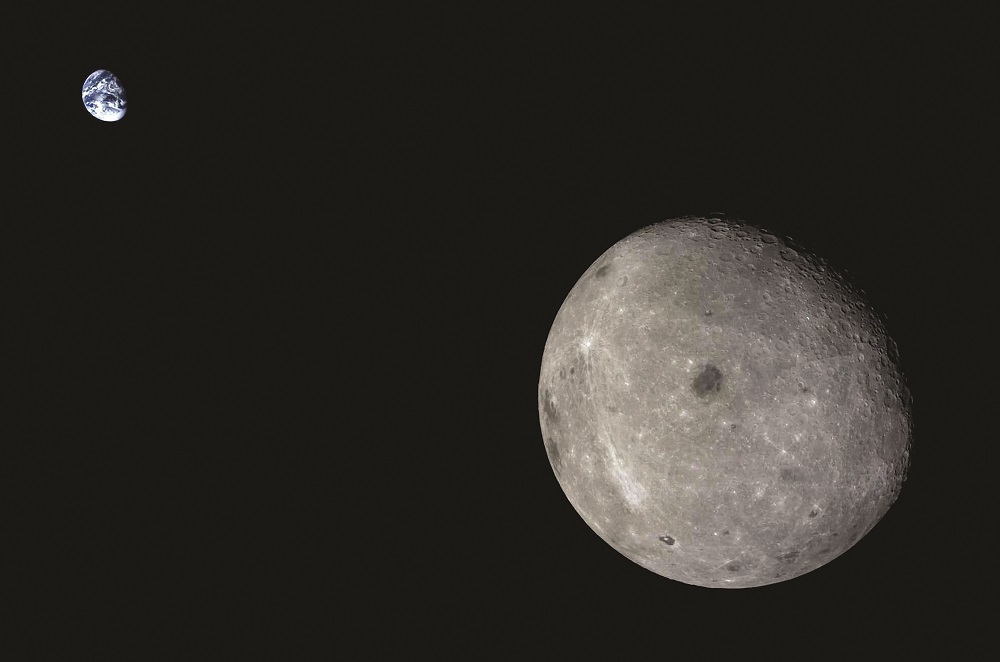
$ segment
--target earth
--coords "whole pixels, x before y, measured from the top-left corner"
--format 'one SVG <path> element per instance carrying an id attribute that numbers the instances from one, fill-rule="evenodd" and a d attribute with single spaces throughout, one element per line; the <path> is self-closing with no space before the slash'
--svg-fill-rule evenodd
<path id="1" fill-rule="evenodd" d="M 89 113 L 100 120 L 110 122 L 120 120 L 126 114 L 126 96 L 125 91 L 118 78 L 107 70 L 99 69 L 88 76 L 82 88 L 82 100 Z"/>

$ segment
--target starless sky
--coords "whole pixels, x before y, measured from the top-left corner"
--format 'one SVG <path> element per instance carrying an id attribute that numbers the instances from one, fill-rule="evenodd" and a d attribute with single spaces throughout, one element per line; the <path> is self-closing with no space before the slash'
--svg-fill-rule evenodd
<path id="1" fill-rule="evenodd" d="M 20 71 L 31 81 L 7 121 L 3 287 L 12 450 L 26 577 L 61 596 L 47 620 L 84 643 L 115 627 L 143 649 L 171 622 L 182 632 L 203 632 L 217 612 L 278 649 L 311 621 L 333 646 L 447 641 L 449 646 L 521 646 L 522 652 L 617 649 L 617 637 L 664 656 L 706 650 L 698 642 L 724 640 L 720 624 L 773 640 L 780 622 L 787 650 L 889 614 L 910 622 L 913 641 L 936 643 L 944 636 L 929 623 L 962 624 L 961 611 L 995 597 L 992 471 L 995 277 L 991 255 L 996 207 L 996 55 L 978 17 L 942 5 L 897 15 L 872 10 L 724 11 L 705 16 L 667 3 L 651 13 L 604 8 L 328 8 L 318 12 L 112 9 L 17 17 Z M 659 578 L 618 555 L 587 528 L 561 492 L 546 460 L 535 407 L 538 370 L 549 325 L 576 279 L 606 248 L 640 227 L 672 217 L 723 211 L 791 237 L 851 276 L 886 319 L 914 395 L 915 433 L 911 474 L 895 507 L 855 548 L 825 567 L 791 582 L 740 592 L 708 591 Z M 85 77 L 100 67 L 116 73 L 128 93 L 129 114 L 113 125 L 89 117 L 78 96 Z"/>

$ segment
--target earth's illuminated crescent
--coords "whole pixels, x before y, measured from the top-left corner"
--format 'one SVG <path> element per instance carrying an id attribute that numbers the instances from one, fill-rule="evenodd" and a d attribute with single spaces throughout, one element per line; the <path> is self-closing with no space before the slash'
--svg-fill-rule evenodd
<path id="1" fill-rule="evenodd" d="M 908 467 L 911 426 L 909 396 L 897 364 L 896 348 L 860 293 L 820 261 L 765 231 L 734 221 L 684 217 L 636 231 L 609 249 L 583 274 L 558 311 L 544 349 L 538 392 L 542 436 L 556 477 L 576 511 L 602 539 L 631 560 L 665 577 L 705 587 L 754 587 L 791 579 L 825 564 L 850 548 L 877 523 L 897 498 Z"/>

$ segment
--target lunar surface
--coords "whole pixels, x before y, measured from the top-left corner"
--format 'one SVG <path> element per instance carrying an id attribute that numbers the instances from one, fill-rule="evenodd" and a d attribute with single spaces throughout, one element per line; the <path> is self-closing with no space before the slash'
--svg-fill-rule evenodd
<path id="1" fill-rule="evenodd" d="M 788 580 L 818 568 L 842 554 L 870 531 L 896 500 L 908 469 L 911 432 L 910 397 L 899 368 L 895 346 L 859 291 L 802 249 L 765 231 L 733 220 L 682 218 L 641 229 L 610 248 L 580 278 L 558 311 L 545 345 L 538 389 L 539 416 L 544 444 L 555 476 L 575 510 L 604 541 L 639 565 L 668 578 L 703 587 L 755 587 Z"/>
<path id="2" fill-rule="evenodd" d="M 127 102 L 125 91 L 118 78 L 108 70 L 100 69 L 89 75 L 82 88 L 82 101 L 90 114 L 100 120 L 110 122 L 119 120 L 125 115 Z"/>

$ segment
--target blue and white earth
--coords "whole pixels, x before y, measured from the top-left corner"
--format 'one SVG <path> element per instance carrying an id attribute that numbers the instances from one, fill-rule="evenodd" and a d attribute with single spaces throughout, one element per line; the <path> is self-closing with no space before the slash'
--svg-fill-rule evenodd
<path id="1" fill-rule="evenodd" d="M 126 96 L 125 91 L 118 78 L 107 70 L 99 69 L 88 76 L 82 88 L 82 99 L 85 106 L 91 115 L 102 121 L 112 122 L 120 119 L 126 114 Z"/>

